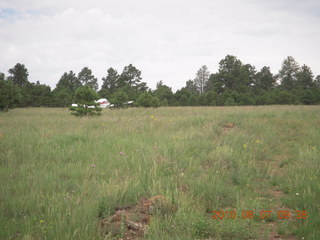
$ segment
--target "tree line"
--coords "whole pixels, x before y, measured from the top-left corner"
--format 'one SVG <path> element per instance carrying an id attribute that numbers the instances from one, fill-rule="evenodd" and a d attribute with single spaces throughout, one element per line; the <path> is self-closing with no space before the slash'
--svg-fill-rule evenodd
<path id="1" fill-rule="evenodd" d="M 200 68 L 193 79 L 187 80 L 185 86 L 175 92 L 161 81 L 157 83 L 155 90 L 151 90 L 142 80 L 141 71 L 131 64 L 125 67 L 121 73 L 111 67 L 107 71 L 106 76 L 102 78 L 102 87 L 98 89 L 98 80 L 93 74 L 91 68 L 85 67 L 77 74 L 72 71 L 64 72 L 53 90 L 48 86 L 39 82 L 33 83 L 28 81 L 29 73 L 24 64 L 18 63 L 12 68 L 8 70 L 9 75 L 0 72 L 0 109 L 5 110 L 15 107 L 67 107 L 76 101 L 76 90 L 85 86 L 90 88 L 96 93 L 98 98 L 106 98 L 120 108 L 125 101 L 133 100 L 135 106 L 151 107 L 166 106 L 215 106 L 248 105 L 293 104 L 320 104 L 320 75 L 315 77 L 307 65 L 300 66 L 293 57 L 289 56 L 283 60 L 281 68 L 276 75 L 271 72 L 270 67 L 264 66 L 258 71 L 252 64 L 245 64 L 235 56 L 228 55 L 219 62 L 219 67 L 217 73 L 210 73 L 206 65 Z"/>

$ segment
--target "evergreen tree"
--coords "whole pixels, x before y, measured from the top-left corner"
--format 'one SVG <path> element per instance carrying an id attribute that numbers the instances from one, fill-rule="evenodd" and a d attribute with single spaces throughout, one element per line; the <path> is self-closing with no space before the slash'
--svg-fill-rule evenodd
<path id="1" fill-rule="evenodd" d="M 82 86 L 81 82 L 79 80 L 76 76 L 74 72 L 73 71 L 69 71 L 69 73 L 65 72 L 60 79 L 56 86 L 56 89 L 66 89 L 72 93 L 73 96 L 74 94 L 76 89 Z"/>
<path id="2" fill-rule="evenodd" d="M 209 106 L 213 106 L 217 105 L 217 93 L 214 91 L 208 91 L 205 96 L 206 98 L 206 105 Z"/>
<path id="3" fill-rule="evenodd" d="M 8 71 L 11 76 L 8 77 L 9 80 L 12 80 L 13 83 L 21 87 L 23 87 L 29 84 L 28 78 L 29 74 L 27 69 L 24 64 L 17 63 L 13 68 L 9 69 L 9 71 Z"/>
<path id="4" fill-rule="evenodd" d="M 51 95 L 51 88 L 48 86 L 44 84 L 40 84 L 38 80 L 35 85 L 35 83 L 31 83 L 22 89 L 24 98 L 23 100 L 24 100 L 21 106 L 25 107 L 26 106 L 38 107 L 43 106 L 51 106 L 51 101 L 50 103 Z"/>
<path id="5" fill-rule="evenodd" d="M 182 94 L 184 95 L 180 95 L 182 96 L 178 98 L 179 100 L 179 105 L 182 106 L 188 106 L 189 102 L 189 98 L 187 94 Z"/>
<path id="6" fill-rule="evenodd" d="M 147 90 L 146 83 L 140 81 L 142 80 L 141 76 L 141 71 L 139 70 L 131 64 L 129 64 L 129 65 L 125 67 L 119 78 L 118 83 L 118 87 L 123 87 L 127 85 L 127 86 L 132 87 L 138 90 L 144 91 Z"/>
<path id="7" fill-rule="evenodd" d="M 190 81 L 189 79 L 186 83 L 185 90 L 192 94 L 194 94 L 198 93 L 198 89 L 197 86 L 194 81 L 190 79 Z"/>
<path id="8" fill-rule="evenodd" d="M 136 68 L 131 64 L 127 66 L 126 66 L 123 71 L 119 77 L 117 81 L 117 90 L 121 90 L 127 94 L 130 100 L 135 101 L 136 101 L 141 93 L 146 91 L 148 88 L 145 82 L 141 82 L 142 78 L 141 77 L 141 71 Z"/>
<path id="9" fill-rule="evenodd" d="M 79 104 L 94 105 L 95 99 L 96 101 L 98 97 L 95 91 L 90 87 L 86 85 L 78 88 L 75 93 L 75 99 L 77 102 Z"/>
<path id="10" fill-rule="evenodd" d="M 110 99 L 111 95 L 110 91 L 106 90 L 108 89 L 102 88 L 101 89 L 98 93 L 100 98 L 103 98 Z"/>
<path id="11" fill-rule="evenodd" d="M 317 75 L 314 81 L 315 87 L 318 89 L 320 89 L 320 75 Z"/>
<path id="12" fill-rule="evenodd" d="M 111 101 L 114 105 L 114 106 L 118 108 L 125 107 L 125 103 L 128 102 L 129 98 L 128 95 L 122 90 L 120 89 L 116 91 L 113 95 Z"/>
<path id="13" fill-rule="evenodd" d="M 230 97 L 228 97 L 224 103 L 225 106 L 233 106 L 237 105 L 234 99 L 234 97 L 233 99 L 230 95 Z"/>
<path id="14" fill-rule="evenodd" d="M 204 94 L 200 94 L 198 98 L 198 102 L 200 106 L 207 106 L 206 97 L 206 93 L 202 93 Z"/>
<path id="15" fill-rule="evenodd" d="M 318 93 L 317 90 L 313 89 L 305 89 L 299 93 L 299 99 L 301 104 L 309 105 L 313 105 L 318 103 L 318 99 L 317 99 L 319 95 L 319 91 Z"/>
<path id="16" fill-rule="evenodd" d="M 256 74 L 256 78 L 255 87 L 257 90 L 263 90 L 268 91 L 274 88 L 276 84 L 276 80 L 272 73 L 271 74 L 270 67 L 263 66 L 260 71 Z"/>
<path id="17" fill-rule="evenodd" d="M 219 77 L 218 83 L 219 81 L 220 83 L 221 81 L 223 90 L 236 90 L 241 89 L 241 83 L 242 85 L 241 76 L 242 66 L 242 62 L 236 58 L 237 57 L 231 55 L 227 55 L 226 57 L 219 62 L 219 69 L 217 77 Z"/>
<path id="18" fill-rule="evenodd" d="M 53 103 L 52 105 L 56 107 L 66 107 L 71 105 L 73 101 L 74 95 L 71 91 L 65 88 L 61 88 L 57 89 L 58 88 L 54 89 L 52 93 L 53 97 Z"/>
<path id="19" fill-rule="evenodd" d="M 119 76 L 118 72 L 114 69 L 113 68 L 109 68 L 107 71 L 107 76 L 103 78 L 102 77 L 103 84 L 101 88 L 101 90 L 106 90 L 111 94 L 115 92 L 119 84 L 118 82 L 119 78 Z"/>
<path id="20" fill-rule="evenodd" d="M 156 89 L 153 93 L 155 97 L 156 96 L 160 101 L 161 105 L 173 105 L 174 96 L 171 88 L 165 85 L 164 85 L 162 81 L 159 81 L 156 86 Z"/>
<path id="21" fill-rule="evenodd" d="M 8 109 L 15 107 L 21 99 L 20 89 L 14 84 L 12 80 L 6 80 L 4 74 L 2 73 L 0 73 L 0 111 L 3 110 L 8 111 Z"/>
<path id="22" fill-rule="evenodd" d="M 277 104 L 292 104 L 294 103 L 294 99 L 292 91 L 284 90 L 279 90 L 277 91 L 276 91 L 274 96 L 276 100 L 275 99 L 276 103 Z"/>
<path id="23" fill-rule="evenodd" d="M 160 106 L 160 102 L 158 98 L 157 97 L 153 97 L 149 92 L 143 92 L 139 97 L 137 103 L 138 106 L 145 107 L 158 107 Z"/>
<path id="24" fill-rule="evenodd" d="M 242 65 L 241 70 L 237 91 L 240 93 L 244 93 L 243 94 L 250 91 L 256 83 L 256 76 L 257 72 L 255 67 L 250 64 L 244 64 L 246 65 Z"/>
<path id="25" fill-rule="evenodd" d="M 219 73 L 214 73 L 216 74 L 211 74 L 208 80 L 207 86 L 206 87 L 206 91 L 213 91 L 219 94 L 221 94 L 224 90 L 225 85 L 224 84 L 223 80 L 224 80 Z"/>
<path id="26" fill-rule="evenodd" d="M 188 99 L 188 104 L 186 105 L 191 106 L 198 106 L 199 104 L 199 99 L 198 95 L 192 94 L 191 94 Z"/>
<path id="27" fill-rule="evenodd" d="M 5 74 L 1 72 L 0 73 L 0 81 L 4 81 L 5 79 Z"/>
<path id="28" fill-rule="evenodd" d="M 299 66 L 298 64 L 293 57 L 289 56 L 283 61 L 283 62 L 280 70 L 278 76 L 281 82 L 281 86 L 280 84 L 281 89 L 285 90 L 289 90 L 289 91 L 293 90 L 296 86 L 297 82 L 297 75 L 299 71 Z"/>
<path id="29" fill-rule="evenodd" d="M 189 103 L 189 98 L 192 93 L 185 87 L 184 87 L 179 90 L 178 89 L 174 95 L 175 99 L 175 101 L 176 103 L 181 106 L 187 106 Z"/>
<path id="30" fill-rule="evenodd" d="M 61 77 L 55 88 L 52 93 L 53 93 L 54 105 L 56 106 L 63 107 L 71 105 L 72 101 L 75 100 L 75 93 L 76 89 L 82 86 L 81 82 L 78 79 L 73 71 L 69 71 L 69 73 L 65 72 Z"/>
<path id="31" fill-rule="evenodd" d="M 96 93 L 92 88 L 87 85 L 85 86 L 79 87 L 75 92 L 75 98 L 78 104 L 78 107 L 70 107 L 70 111 L 71 109 L 73 115 L 78 116 L 84 116 L 88 115 L 90 116 L 97 115 L 101 115 L 101 111 L 102 109 L 98 107 L 98 105 L 95 101 L 98 97 Z"/>
<path id="32" fill-rule="evenodd" d="M 297 87 L 305 90 L 313 88 L 315 85 L 314 81 L 313 80 L 314 77 L 312 72 L 310 68 L 306 65 L 303 65 L 299 70 L 296 76 L 297 78 Z"/>
<path id="33" fill-rule="evenodd" d="M 83 86 L 88 86 L 94 90 L 97 91 L 98 89 L 98 85 L 97 80 L 92 73 L 92 70 L 87 67 L 85 67 L 79 72 L 78 77 L 78 79 Z"/>

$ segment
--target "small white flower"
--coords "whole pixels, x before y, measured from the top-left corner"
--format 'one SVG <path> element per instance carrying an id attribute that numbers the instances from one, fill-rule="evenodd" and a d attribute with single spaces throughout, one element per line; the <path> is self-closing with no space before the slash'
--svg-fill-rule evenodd
<path id="1" fill-rule="evenodd" d="M 296 196 L 299 196 L 299 193 L 296 193 Z"/>

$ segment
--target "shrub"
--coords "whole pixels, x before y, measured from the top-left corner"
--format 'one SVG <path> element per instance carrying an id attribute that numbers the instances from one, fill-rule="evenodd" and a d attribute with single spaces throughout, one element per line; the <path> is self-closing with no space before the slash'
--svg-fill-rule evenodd
<path id="1" fill-rule="evenodd" d="M 14 85 L 12 81 L 5 81 L 4 79 L 0 79 L 0 111 L 5 110 L 3 111 L 8 111 L 8 109 L 15 107 L 16 103 L 18 103 L 21 97 L 20 91 L 18 87 Z"/>
<path id="2" fill-rule="evenodd" d="M 75 95 L 76 101 L 80 104 L 90 104 L 95 101 L 98 97 L 96 93 L 93 89 L 88 86 L 82 86 L 84 87 L 80 87 L 75 91 Z"/>
<path id="3" fill-rule="evenodd" d="M 125 103 L 128 102 L 128 96 L 124 91 L 120 90 L 117 90 L 119 91 L 115 92 L 112 98 L 112 100 L 111 100 L 115 107 L 122 107 L 126 106 Z"/>
<path id="4" fill-rule="evenodd" d="M 236 104 L 236 103 L 232 97 L 228 97 L 224 103 L 225 106 L 235 106 Z"/>
<path id="5" fill-rule="evenodd" d="M 199 104 L 199 97 L 196 95 L 191 95 L 188 100 L 188 105 L 191 106 L 198 106 Z"/>
<path id="6" fill-rule="evenodd" d="M 101 111 L 102 109 L 98 107 L 98 105 L 94 100 L 98 98 L 98 97 L 95 91 L 88 86 L 84 86 L 79 88 L 78 88 L 75 93 L 75 97 L 78 103 L 78 107 L 70 107 L 69 109 L 72 111 L 71 114 L 77 116 L 85 116 L 87 115 L 92 116 L 97 115 L 101 115 Z"/>
<path id="7" fill-rule="evenodd" d="M 142 94 L 141 94 L 138 99 L 137 104 L 138 106 L 147 107 L 158 107 L 160 106 L 160 102 L 158 98 L 157 97 L 153 97 L 150 93 L 146 92 Z"/>

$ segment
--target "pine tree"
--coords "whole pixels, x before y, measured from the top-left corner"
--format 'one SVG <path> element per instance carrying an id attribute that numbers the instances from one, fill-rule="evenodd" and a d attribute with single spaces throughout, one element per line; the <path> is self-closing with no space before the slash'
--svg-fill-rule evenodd
<path id="1" fill-rule="evenodd" d="M 84 86 L 88 86 L 94 90 L 97 91 L 98 89 L 98 85 L 97 80 L 92 73 L 92 70 L 87 67 L 85 67 L 79 72 L 78 77 L 78 79 L 81 83 Z"/>
<path id="2" fill-rule="evenodd" d="M 9 71 L 8 71 L 11 76 L 8 77 L 9 80 L 12 80 L 13 83 L 21 87 L 23 87 L 29 84 L 28 78 L 29 74 L 27 69 L 24 64 L 17 63 L 13 68 L 9 69 Z"/>
<path id="3" fill-rule="evenodd" d="M 314 87 L 315 85 L 314 81 L 313 80 L 314 77 L 312 72 L 310 68 L 306 65 L 303 65 L 299 70 L 297 74 L 297 86 L 302 89 L 310 89 Z"/>
<path id="4" fill-rule="evenodd" d="M 298 64 L 293 57 L 289 56 L 283 61 L 283 62 L 280 70 L 278 76 L 281 82 L 281 86 L 280 84 L 281 89 L 286 90 L 293 90 L 295 87 L 296 89 L 297 79 L 297 75 L 299 71 L 299 66 Z"/>
<path id="5" fill-rule="evenodd" d="M 87 85 L 78 88 L 75 93 L 75 97 L 78 105 L 78 107 L 72 107 L 68 108 L 73 112 L 70 113 L 76 116 L 88 116 L 101 115 L 101 111 L 102 109 L 98 107 L 98 105 L 95 101 L 98 97 L 96 93 L 92 88 Z"/>
<path id="6" fill-rule="evenodd" d="M 269 67 L 264 66 L 256 75 L 256 77 L 255 88 L 258 90 L 263 90 L 268 91 L 275 87 L 276 83 L 276 79 L 275 78 L 271 72 Z"/>
<path id="7" fill-rule="evenodd" d="M 53 91 L 53 95 L 54 103 L 53 105 L 61 107 L 69 106 L 71 104 L 75 97 L 75 93 L 76 89 L 82 86 L 81 82 L 78 79 L 73 71 L 69 71 L 69 73 L 65 72 L 61 77 L 54 90 Z"/>
<path id="8" fill-rule="evenodd" d="M 8 109 L 15 107 L 15 106 L 19 101 L 21 97 L 20 91 L 19 87 L 12 82 L 12 80 L 6 80 L 4 74 L 2 73 L 0 73 L 0 110 L 8 111 Z"/>
<path id="9" fill-rule="evenodd" d="M 111 68 L 110 67 L 107 71 L 107 76 L 103 78 L 102 77 L 103 84 L 101 88 L 101 90 L 108 90 L 108 92 L 112 94 L 113 93 L 115 92 L 119 84 L 118 82 L 119 78 L 119 74 L 118 73 L 115 69 Z"/>

